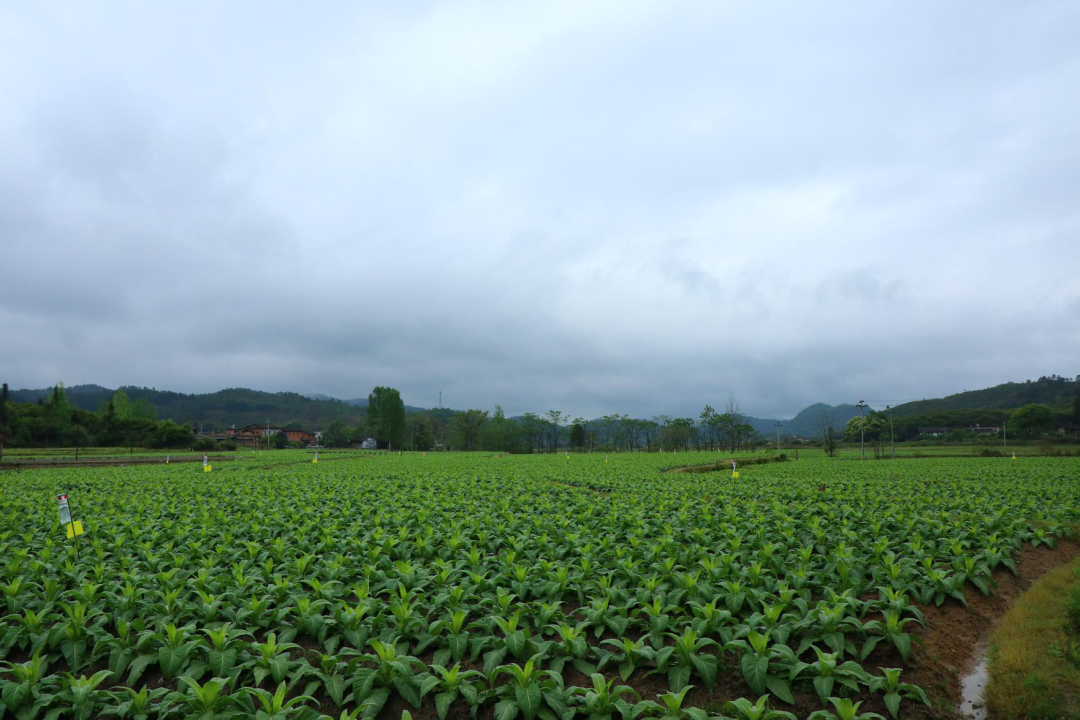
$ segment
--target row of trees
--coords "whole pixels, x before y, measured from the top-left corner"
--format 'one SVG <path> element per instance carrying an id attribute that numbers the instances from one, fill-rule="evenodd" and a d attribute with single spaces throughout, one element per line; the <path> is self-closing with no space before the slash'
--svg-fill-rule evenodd
<path id="1" fill-rule="evenodd" d="M 63 383 L 57 383 L 49 396 L 35 403 L 19 404 L 10 402 L 9 386 L 5 382 L 0 388 L 0 446 L 31 447 L 56 446 L 80 448 L 92 445 L 173 448 L 191 447 L 194 439 L 192 428 L 169 420 L 158 420 L 152 406 L 138 402 L 132 402 L 122 390 L 116 392 L 112 398 L 95 412 L 76 408 L 68 401 Z"/>
<path id="2" fill-rule="evenodd" d="M 607 415 L 595 419 L 571 418 L 557 409 L 542 414 L 528 412 L 519 417 L 507 417 L 498 404 L 492 412 L 476 409 L 461 411 L 427 410 L 406 414 L 398 390 L 378 386 L 369 396 L 368 416 L 355 427 L 336 420 L 323 433 L 323 443 L 330 446 L 348 446 L 371 436 L 380 448 L 415 450 L 453 449 L 527 453 L 548 452 L 570 449 L 579 452 L 681 450 L 726 448 L 735 452 L 761 440 L 741 412 L 734 397 L 730 397 L 726 411 L 721 413 L 707 404 L 697 419 L 659 415 L 651 419 L 641 419 L 619 414 Z"/>

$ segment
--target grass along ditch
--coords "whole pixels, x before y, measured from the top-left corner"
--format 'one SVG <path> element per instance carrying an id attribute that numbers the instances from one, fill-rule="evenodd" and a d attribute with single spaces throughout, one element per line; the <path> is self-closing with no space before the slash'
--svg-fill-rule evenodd
<path id="1" fill-rule="evenodd" d="M 989 680 L 984 694 L 990 718 L 1039 720 L 1080 717 L 1080 557 L 1073 551 L 1071 561 L 1050 570 L 1013 604 L 995 628 L 990 638 L 988 670 Z"/>

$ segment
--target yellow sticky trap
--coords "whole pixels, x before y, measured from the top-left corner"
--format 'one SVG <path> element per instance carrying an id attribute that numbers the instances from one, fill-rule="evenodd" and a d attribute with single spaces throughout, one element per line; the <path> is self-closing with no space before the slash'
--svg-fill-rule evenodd
<path id="1" fill-rule="evenodd" d="M 317 464 L 318 462 L 318 458 L 313 458 L 312 462 L 313 464 Z"/>
<path id="2" fill-rule="evenodd" d="M 739 472 L 735 471 L 733 471 L 732 474 L 732 478 L 735 479 L 739 478 Z"/>
<path id="3" fill-rule="evenodd" d="M 66 530 L 67 538 L 70 539 L 84 534 L 84 530 L 81 521 L 76 520 L 66 526 Z"/>
<path id="4" fill-rule="evenodd" d="M 204 468 L 204 472 L 211 472 L 212 468 L 212 466 L 210 465 L 205 465 Z"/>

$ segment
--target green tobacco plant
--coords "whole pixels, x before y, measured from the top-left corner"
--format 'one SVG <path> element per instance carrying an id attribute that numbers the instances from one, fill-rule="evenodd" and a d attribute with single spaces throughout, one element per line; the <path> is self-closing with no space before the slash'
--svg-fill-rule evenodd
<path id="1" fill-rule="evenodd" d="M 3 663 L 12 679 L 0 681 L 0 697 L 7 711 L 20 720 L 32 720 L 53 703 L 58 684 L 56 675 L 46 675 L 48 664 L 47 659 L 36 652 L 31 659 L 23 663 Z"/>
<path id="2" fill-rule="evenodd" d="M 793 680 L 797 677 L 811 677 L 816 692 L 823 703 L 833 692 L 834 686 L 837 682 L 856 694 L 861 686 L 869 682 L 869 676 L 858 663 L 851 661 L 839 662 L 837 654 L 823 652 L 815 646 L 811 646 L 819 659 L 814 663 L 796 662 L 791 671 L 789 679 Z"/>
<path id="3" fill-rule="evenodd" d="M 371 648 L 375 651 L 374 655 L 367 654 L 360 656 L 359 660 L 364 661 L 365 665 L 357 666 L 353 674 L 353 701 L 365 704 L 364 717 L 374 716 L 385 705 L 391 691 L 396 691 L 416 709 L 421 706 L 420 679 L 416 672 L 424 670 L 424 665 L 417 658 L 404 654 L 395 645 L 397 638 L 392 638 L 385 643 L 375 639 L 370 641 Z"/>
<path id="4" fill-rule="evenodd" d="M 899 707 L 902 699 L 911 699 L 922 703 L 927 706 L 931 704 L 925 692 L 917 686 L 909 683 L 901 683 L 899 680 L 902 670 L 898 668 L 881 668 L 883 675 L 869 678 L 869 687 L 872 692 L 883 694 L 883 699 L 891 715 L 895 718 L 899 718 Z"/>
<path id="5" fill-rule="evenodd" d="M 61 690 L 52 701 L 56 706 L 66 708 L 70 711 L 76 720 L 86 720 L 100 714 L 99 707 L 112 699 L 105 691 L 97 689 L 112 673 L 107 670 L 102 670 L 89 677 L 84 675 L 77 677 L 69 673 L 65 673 L 65 678 L 61 684 Z"/>
<path id="6" fill-rule="evenodd" d="M 138 691 L 125 687 L 114 690 L 109 693 L 113 702 L 100 710 L 100 715 L 115 715 L 124 720 L 148 720 L 151 716 L 158 717 L 164 716 L 166 710 L 171 704 L 165 700 L 172 692 L 167 688 L 157 688 L 151 691 L 145 685 Z"/>
<path id="7" fill-rule="evenodd" d="M 750 630 L 745 642 L 741 640 L 733 641 L 732 647 L 741 647 L 743 651 L 740 657 L 740 665 L 744 679 L 754 692 L 762 695 L 771 693 L 785 702 L 793 705 L 794 701 L 787 679 L 797 662 L 795 654 L 787 645 L 770 643 L 768 636 Z"/>
<path id="8" fill-rule="evenodd" d="M 214 677 L 235 678 L 241 665 L 249 659 L 247 651 L 249 644 L 243 637 L 251 637 L 249 632 L 232 629 L 230 623 L 225 623 L 214 629 L 203 629 L 204 638 L 196 638 L 197 648 L 207 669 Z"/>
<path id="9" fill-rule="evenodd" d="M 289 651 L 300 646 L 293 643 L 284 642 L 278 643 L 276 633 L 270 633 L 265 643 L 253 643 L 249 646 L 252 658 L 247 664 L 251 667 L 255 685 L 260 685 L 268 675 L 276 683 L 281 683 L 290 673 L 296 664 L 289 656 Z"/>
<path id="10" fill-rule="evenodd" d="M 549 669 L 557 673 L 562 673 L 564 665 L 568 662 L 579 672 L 587 675 L 595 672 L 596 668 L 586 657 L 592 652 L 587 640 L 587 623 L 579 623 L 572 627 L 562 622 L 557 626 L 551 626 L 557 636 L 555 641 L 545 642 L 542 647 L 538 647 L 539 655 L 543 657 Z"/>
<path id="11" fill-rule="evenodd" d="M 861 657 L 865 660 L 882 639 L 892 643 L 901 655 L 902 659 L 906 662 L 910 653 L 911 643 L 914 636 L 904 632 L 903 628 L 907 623 L 918 620 L 914 618 L 901 618 L 899 612 L 895 610 L 884 610 L 882 620 L 872 620 L 865 623 L 864 628 L 867 633 L 873 633 L 864 644 Z"/>
<path id="12" fill-rule="evenodd" d="M 849 698 L 829 697 L 829 702 L 833 705 L 835 713 L 825 710 L 818 710 L 808 715 L 807 720 L 886 720 L 879 714 L 870 712 L 862 713 L 857 712 L 862 702 L 854 702 Z"/>
<path id="13" fill-rule="evenodd" d="M 312 709 L 306 704 L 314 702 L 314 698 L 307 695 L 298 695 L 287 699 L 288 688 L 286 682 L 280 682 L 273 693 L 257 688 L 244 688 L 243 692 L 239 697 L 238 704 L 244 708 L 248 715 L 256 720 L 286 720 L 312 714 Z"/>
<path id="14" fill-rule="evenodd" d="M 592 688 L 573 687 L 568 689 L 571 707 L 576 706 L 579 712 L 588 715 L 589 720 L 601 720 L 612 717 L 616 712 L 625 720 L 629 720 L 634 716 L 633 707 L 621 696 L 628 695 L 641 700 L 636 691 L 625 685 L 616 685 L 615 678 L 609 681 L 600 673 L 594 673 L 590 676 Z"/>
<path id="15" fill-rule="evenodd" d="M 237 697 L 229 695 L 224 692 L 227 686 L 225 679 L 211 679 L 202 684 L 188 677 L 181 677 L 180 681 L 187 687 L 187 693 L 175 693 L 168 699 L 185 708 L 189 716 L 209 720 L 227 720 L 234 718 L 247 716 L 244 712 L 236 709 Z"/>
<path id="16" fill-rule="evenodd" d="M 456 664 L 449 670 L 439 665 L 430 666 L 435 673 L 424 678 L 420 684 L 421 697 L 435 691 L 434 700 L 435 707 L 440 720 L 445 718 L 450 706 L 459 696 L 463 698 L 474 713 L 480 702 L 480 693 L 484 679 L 483 674 L 477 671 L 464 671 Z"/>
<path id="17" fill-rule="evenodd" d="M 708 713 L 700 708 L 687 708 L 683 707 L 686 695 L 693 686 L 687 685 L 677 692 L 670 692 L 659 695 L 660 703 L 647 700 L 638 703 L 632 707 L 632 717 L 657 717 L 663 720 L 708 720 Z"/>
<path id="18" fill-rule="evenodd" d="M 705 652 L 708 648 L 717 646 L 716 642 L 707 638 L 699 638 L 692 628 L 687 627 L 682 635 L 666 633 L 675 643 L 671 646 L 665 647 L 656 653 L 657 672 L 667 672 L 670 689 L 677 692 L 689 683 L 691 674 L 697 675 L 710 690 L 714 685 L 718 668 L 718 660 L 716 655 Z"/>
<path id="19" fill-rule="evenodd" d="M 562 680 L 562 676 L 555 672 L 538 670 L 534 664 L 534 658 L 530 658 L 524 665 L 510 664 L 499 666 L 495 672 L 495 676 L 506 675 L 512 680 L 509 684 L 496 686 L 493 690 L 494 696 L 499 698 L 495 708 L 495 720 L 513 720 L 520 714 L 527 720 L 539 717 L 543 720 L 554 720 L 566 716 L 568 709 L 566 694 Z"/>
<path id="20" fill-rule="evenodd" d="M 727 702 L 727 711 L 736 713 L 738 718 L 745 720 L 796 720 L 796 716 L 790 712 L 770 709 L 768 705 L 769 695 L 765 694 L 758 698 L 757 702 L 751 703 L 748 699 L 742 698 Z"/>
<path id="21" fill-rule="evenodd" d="M 637 668 L 647 665 L 655 659 L 656 651 L 650 646 L 645 644 L 645 638 L 634 641 L 625 637 L 617 640 L 613 639 L 602 641 L 602 645 L 609 645 L 617 649 L 614 651 L 599 650 L 600 658 L 598 669 L 602 670 L 609 662 L 617 664 L 620 677 L 624 682 L 632 675 Z"/>

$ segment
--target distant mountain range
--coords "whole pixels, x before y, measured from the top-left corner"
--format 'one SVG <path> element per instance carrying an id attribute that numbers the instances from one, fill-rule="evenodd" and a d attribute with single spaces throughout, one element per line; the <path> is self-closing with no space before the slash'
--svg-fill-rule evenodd
<path id="1" fill-rule="evenodd" d="M 1058 412 L 1069 410 L 1080 391 L 1080 375 L 1073 379 L 1052 375 L 1032 381 L 1006 383 L 982 390 L 967 391 L 936 399 L 927 399 L 900 404 L 891 409 L 895 418 L 918 416 L 926 416 L 917 419 L 928 425 L 939 425 L 944 412 L 954 422 L 962 422 L 967 413 L 957 413 L 957 411 L 1012 410 L 1029 403 L 1043 404 Z M 841 428 L 853 417 L 859 415 L 859 410 L 855 405 L 845 404 L 835 406 L 819 403 L 805 408 L 790 420 L 782 421 L 781 432 L 782 437 L 813 438 L 820 435 L 821 423 L 826 414 L 831 414 L 834 425 Z M 763 435 L 775 437 L 776 432 L 776 419 L 747 418 L 747 422 Z"/>
<path id="2" fill-rule="evenodd" d="M 367 398 L 343 400 L 321 394 L 305 395 L 289 392 L 271 393 L 241 388 L 233 388 L 205 394 L 186 394 L 147 388 L 123 387 L 132 400 L 145 399 L 156 409 L 158 416 L 206 430 L 222 430 L 232 425 L 262 424 L 269 420 L 272 424 L 321 430 L 337 419 L 355 426 L 366 414 Z M 1020 383 L 1006 383 L 987 389 L 964 392 L 937 399 L 922 400 L 898 405 L 892 410 L 896 417 L 939 414 L 945 412 L 987 410 L 1011 410 L 1028 403 L 1046 404 L 1058 412 L 1069 409 L 1080 391 L 1080 375 L 1075 380 L 1054 375 Z M 781 436 L 811 438 L 819 435 L 823 417 L 830 415 L 835 426 L 841 427 L 860 411 L 852 404 L 830 405 L 818 403 L 806 407 L 790 420 L 781 421 Z M 65 388 L 70 403 L 83 410 L 97 410 L 105 406 L 115 391 L 98 385 L 77 385 Z M 11 390 L 11 402 L 34 403 L 49 396 L 53 388 Z M 747 422 L 766 437 L 775 437 L 777 420 L 747 417 Z M 434 411 L 443 418 L 453 413 L 452 409 Z M 406 412 L 418 412 L 424 409 L 406 405 Z"/>

